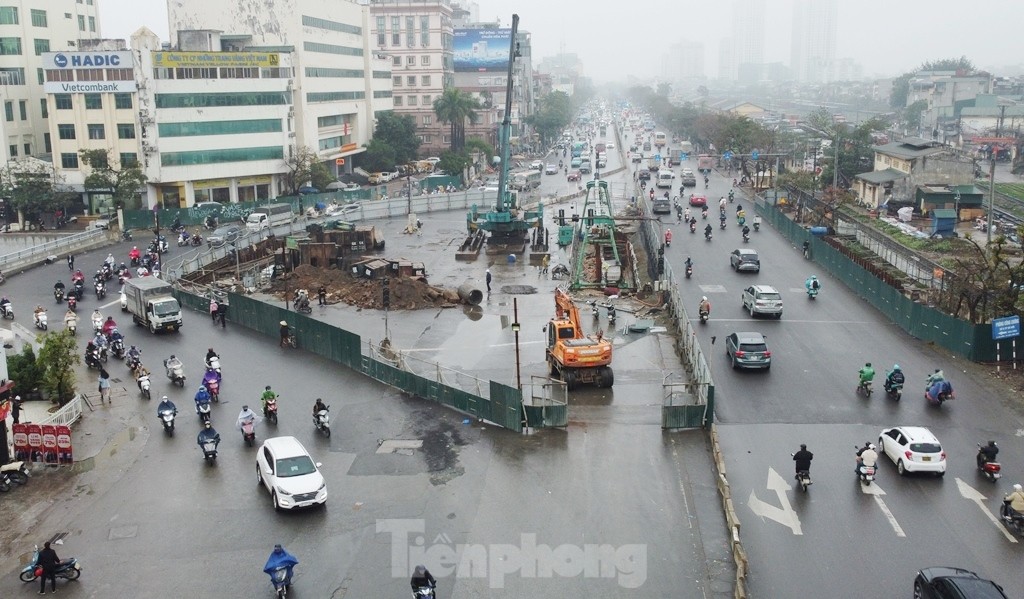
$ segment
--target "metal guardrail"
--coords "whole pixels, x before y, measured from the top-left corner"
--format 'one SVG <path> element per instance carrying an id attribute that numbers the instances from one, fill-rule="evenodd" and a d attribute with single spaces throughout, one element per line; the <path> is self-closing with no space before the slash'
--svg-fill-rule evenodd
<path id="1" fill-rule="evenodd" d="M 40 422 L 41 425 L 65 425 L 69 426 L 81 418 L 83 411 L 83 402 L 81 394 L 76 394 L 74 398 L 57 411 L 52 414 Z"/>
<path id="2" fill-rule="evenodd" d="M 109 233 L 102 229 L 94 229 L 70 235 L 42 244 L 0 256 L 0 269 L 6 270 L 8 265 L 23 261 L 30 261 L 44 258 L 51 255 L 56 255 L 67 252 L 84 244 L 95 242 L 107 237 Z"/>

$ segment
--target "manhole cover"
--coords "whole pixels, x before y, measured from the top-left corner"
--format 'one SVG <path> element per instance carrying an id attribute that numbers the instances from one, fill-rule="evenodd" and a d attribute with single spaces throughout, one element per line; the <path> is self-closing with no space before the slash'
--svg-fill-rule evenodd
<path id="1" fill-rule="evenodd" d="M 537 293 L 536 287 L 525 285 L 509 285 L 501 287 L 502 293 L 517 295 L 521 294 L 524 295 Z"/>

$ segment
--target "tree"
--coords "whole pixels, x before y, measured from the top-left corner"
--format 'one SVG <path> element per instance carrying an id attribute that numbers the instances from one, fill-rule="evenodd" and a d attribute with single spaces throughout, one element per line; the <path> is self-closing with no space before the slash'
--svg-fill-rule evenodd
<path id="1" fill-rule="evenodd" d="M 572 101 L 564 92 L 552 92 L 543 97 L 538 111 L 526 119 L 527 123 L 533 126 L 546 145 L 552 143 L 571 122 L 573 114 Z"/>
<path id="2" fill-rule="evenodd" d="M 877 117 L 871 118 L 854 127 L 844 122 L 835 122 L 832 115 L 827 109 L 819 108 L 813 112 L 805 119 L 809 127 L 831 141 L 821 165 L 822 171 L 820 179 L 828 184 L 832 183 L 834 176 L 833 166 L 836 162 L 836 153 L 838 153 L 838 181 L 841 188 L 849 187 L 855 175 L 872 170 L 874 155 L 872 147 L 874 143 L 873 132 L 887 128 L 886 120 Z"/>
<path id="3" fill-rule="evenodd" d="M 465 151 L 460 153 L 450 151 L 446 151 L 441 154 L 440 159 L 436 166 L 438 170 L 444 171 L 446 174 L 460 177 L 464 171 L 469 165 L 471 161 L 468 155 Z"/>
<path id="4" fill-rule="evenodd" d="M 13 394 L 27 398 L 37 391 L 42 377 L 42 370 L 31 345 L 26 344 L 21 353 L 12 355 L 8 359 L 8 375 L 14 383 Z"/>
<path id="5" fill-rule="evenodd" d="M 657 85 L 657 95 L 667 98 L 669 96 L 671 89 L 671 84 L 666 82 L 662 82 Z"/>
<path id="6" fill-rule="evenodd" d="M 404 165 L 416 159 L 421 142 L 414 119 L 411 115 L 398 115 L 391 110 L 378 114 L 373 136 L 373 140 L 381 142 L 391 148 L 393 156 L 389 164 L 379 170 L 393 170 L 396 165 Z"/>
<path id="7" fill-rule="evenodd" d="M 903 111 L 903 119 L 909 128 L 915 130 L 919 129 L 921 126 L 923 113 L 928 109 L 928 104 L 927 100 L 918 100 L 907 106 Z"/>
<path id="8" fill-rule="evenodd" d="M 123 208 L 133 206 L 138 203 L 133 201 L 139 197 L 140 189 L 144 187 L 147 179 L 137 162 L 133 164 L 120 164 L 116 168 L 110 159 L 110 155 L 106 149 L 80 150 L 81 161 L 92 170 L 85 180 L 85 188 L 89 190 L 104 191 L 109 191 L 115 208 Z"/>
<path id="9" fill-rule="evenodd" d="M 72 399 L 75 393 L 75 376 L 74 367 L 80 363 L 80 358 L 77 352 L 77 345 L 75 337 L 67 329 L 57 332 L 49 332 L 44 336 L 37 363 L 42 368 L 42 386 L 49 393 L 50 397 L 57 400 L 62 407 Z"/>
<path id="10" fill-rule="evenodd" d="M 370 172 L 374 172 L 391 171 L 395 165 L 399 163 L 395 149 L 383 140 L 375 138 L 365 145 L 366 150 L 360 158 L 360 162 L 364 169 Z"/>
<path id="11" fill-rule="evenodd" d="M 994 237 L 991 244 L 982 246 L 968 234 L 966 242 L 958 244 L 957 250 L 949 253 L 954 265 L 945 288 L 946 293 L 940 300 L 942 307 L 954 316 L 967 318 L 971 322 L 977 324 L 986 322 L 992 318 L 1012 314 L 1019 314 L 1023 308 L 1020 290 L 1024 285 L 1024 267 L 1005 237 L 1001 235 Z"/>
<path id="12" fill-rule="evenodd" d="M 287 171 L 284 176 L 284 195 L 297 195 L 299 189 L 309 184 L 318 189 L 325 189 L 335 178 L 325 164 L 321 162 L 317 153 L 309 147 L 301 147 L 285 160 Z"/>
<path id="13" fill-rule="evenodd" d="M 443 93 L 432 105 L 439 120 L 450 124 L 450 147 L 453 152 L 460 152 L 465 147 L 465 124 L 467 120 L 472 124 L 476 123 L 479 115 L 477 111 L 482 109 L 481 102 L 469 94 L 457 88 L 448 88 Z"/>
<path id="14" fill-rule="evenodd" d="M 77 195 L 65 188 L 63 177 L 53 168 L 52 164 L 33 158 L 19 160 L 12 160 L 0 172 L 0 194 L 9 199 L 12 207 L 19 213 L 19 220 L 26 220 L 38 223 L 41 213 L 59 210 L 65 210 Z"/>

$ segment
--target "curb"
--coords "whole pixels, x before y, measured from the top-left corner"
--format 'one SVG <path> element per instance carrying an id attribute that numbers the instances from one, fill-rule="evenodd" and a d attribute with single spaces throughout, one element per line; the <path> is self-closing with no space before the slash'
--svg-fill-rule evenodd
<path id="1" fill-rule="evenodd" d="M 747 556 L 741 542 L 740 535 L 741 526 L 731 495 L 731 487 L 727 479 L 724 458 L 718 439 L 717 425 L 712 424 L 710 428 L 710 434 L 712 449 L 712 456 L 717 472 L 718 481 L 717 486 L 722 499 L 722 505 L 726 520 L 734 562 L 736 567 L 736 577 L 733 596 L 737 599 L 744 599 L 748 597 L 746 581 L 748 566 Z"/>

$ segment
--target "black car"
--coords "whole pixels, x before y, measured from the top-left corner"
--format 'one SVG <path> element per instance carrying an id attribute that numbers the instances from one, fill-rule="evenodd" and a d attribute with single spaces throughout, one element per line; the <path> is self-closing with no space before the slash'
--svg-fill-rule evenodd
<path id="1" fill-rule="evenodd" d="M 639 170 L 638 175 L 638 180 L 647 181 L 651 179 L 651 174 L 650 169 L 644 168 Z"/>
<path id="2" fill-rule="evenodd" d="M 918 599 L 1009 599 L 1000 586 L 993 582 L 982 578 L 972 571 L 953 567 L 933 567 L 923 569 L 917 573 L 914 583 L 913 598 Z"/>

